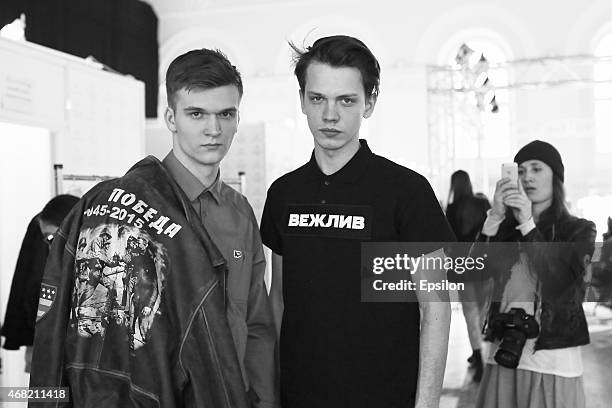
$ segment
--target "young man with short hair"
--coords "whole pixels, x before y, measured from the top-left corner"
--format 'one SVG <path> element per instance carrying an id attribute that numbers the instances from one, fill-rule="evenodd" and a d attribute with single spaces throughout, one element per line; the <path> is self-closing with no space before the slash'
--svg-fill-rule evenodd
<path id="1" fill-rule="evenodd" d="M 314 139 L 314 150 L 309 163 L 277 179 L 269 189 L 261 225 L 263 242 L 273 251 L 271 296 L 277 324 L 280 328 L 281 390 L 283 408 L 310 407 L 438 407 L 446 358 L 451 306 L 446 302 L 433 302 L 424 294 L 417 292 L 418 303 L 361 303 L 361 243 L 370 241 L 445 242 L 454 238 L 431 187 L 421 175 L 372 153 L 365 140 L 359 140 L 360 121 L 372 115 L 378 97 L 380 67 L 375 57 L 360 40 L 346 36 L 320 38 L 304 52 L 297 49 L 295 72 L 300 88 L 301 106 Z M 443 270 L 429 272 L 438 277 L 445 275 Z M 440 249 L 425 256 L 441 256 Z"/>
<path id="2" fill-rule="evenodd" d="M 166 80 L 168 103 L 165 119 L 173 138 L 173 149 L 162 162 L 150 156 L 137 163 L 121 178 L 101 183 L 85 195 L 57 233 L 41 289 L 31 386 L 69 386 L 73 406 L 245 407 L 276 407 L 275 343 L 274 324 L 264 282 L 265 259 L 255 217 L 247 199 L 220 180 L 219 164 L 229 150 L 239 122 L 239 106 L 243 90 L 240 74 L 220 51 L 202 49 L 188 52 L 175 59 L 168 68 Z"/>
<path id="3" fill-rule="evenodd" d="M 163 161 L 164 165 L 181 188 L 200 217 L 201 222 L 225 258 L 229 270 L 228 281 L 228 302 L 227 315 L 244 378 L 255 407 L 267 408 L 276 406 L 274 349 L 275 345 L 274 325 L 268 296 L 264 281 L 265 259 L 257 222 L 251 206 L 245 197 L 220 179 L 219 164 L 227 153 L 236 134 L 239 121 L 239 106 L 243 91 L 241 77 L 235 67 L 219 52 L 204 49 L 191 51 L 177 58 L 168 69 L 166 80 L 168 107 L 165 113 L 165 121 L 173 136 L 173 148 Z"/>

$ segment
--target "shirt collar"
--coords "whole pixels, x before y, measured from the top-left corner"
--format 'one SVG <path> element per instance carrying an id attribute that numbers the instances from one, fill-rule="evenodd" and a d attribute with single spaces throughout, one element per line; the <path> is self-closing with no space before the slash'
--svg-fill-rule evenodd
<path id="1" fill-rule="evenodd" d="M 194 175 L 177 159 L 172 150 L 171 150 L 165 158 L 164 157 L 163 163 L 173 178 L 184 192 L 190 201 L 193 202 L 204 193 L 208 191 L 218 204 L 221 199 L 221 190 L 220 171 L 218 171 L 216 179 L 208 189 L 202 184 L 198 178 Z"/>
<path id="2" fill-rule="evenodd" d="M 315 179 L 321 179 L 326 178 L 334 181 L 347 182 L 354 182 L 358 180 L 366 170 L 370 160 L 374 156 L 368 145 L 366 140 L 360 138 L 360 148 L 354 155 L 341 169 L 330 175 L 323 174 L 315 158 L 314 149 L 307 166 L 310 176 Z"/>

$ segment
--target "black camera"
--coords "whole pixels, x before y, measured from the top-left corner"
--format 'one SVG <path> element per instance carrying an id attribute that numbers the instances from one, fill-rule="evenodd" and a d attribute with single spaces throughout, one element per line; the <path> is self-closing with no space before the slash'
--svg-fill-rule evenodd
<path id="1" fill-rule="evenodd" d="M 502 340 L 493 359 L 500 365 L 505 367 L 514 369 L 518 366 L 522 351 L 527 339 L 536 338 L 539 333 L 539 326 L 534 316 L 526 313 L 524 309 L 520 308 L 512 308 L 508 313 L 498 313 L 494 315 L 489 325 L 494 338 Z"/>

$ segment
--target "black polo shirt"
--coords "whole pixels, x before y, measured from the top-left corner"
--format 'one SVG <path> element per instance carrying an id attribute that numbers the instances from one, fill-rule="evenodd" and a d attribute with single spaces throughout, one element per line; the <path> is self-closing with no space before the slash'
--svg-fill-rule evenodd
<path id="1" fill-rule="evenodd" d="M 417 303 L 362 303 L 360 291 L 360 243 L 368 241 L 438 242 L 453 241 L 454 237 L 427 179 L 417 173 L 372 153 L 365 141 L 361 140 L 360 149 L 344 167 L 332 175 L 321 173 L 313 154 L 309 163 L 277 179 L 269 189 L 261 224 L 261 231 L 264 244 L 283 257 L 283 286 L 284 310 L 281 334 L 281 387 L 283 408 L 308 407 L 407 407 L 414 403 L 418 373 L 420 316 Z"/>

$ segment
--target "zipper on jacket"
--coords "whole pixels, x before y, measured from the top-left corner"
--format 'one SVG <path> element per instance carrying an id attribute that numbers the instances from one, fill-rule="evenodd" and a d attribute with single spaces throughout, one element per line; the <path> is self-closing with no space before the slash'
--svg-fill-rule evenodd
<path id="1" fill-rule="evenodd" d="M 202 307 L 203 304 L 212 292 L 218 285 L 220 281 L 216 281 L 206 292 L 194 311 L 189 321 L 187 328 L 183 337 L 179 351 L 179 362 L 184 375 L 187 377 L 187 373 L 183 365 L 181 356 L 183 348 L 192 325 L 198 312 Z M 218 356 L 215 343 L 212 338 L 206 314 L 202 309 L 202 314 L 204 318 L 211 347 L 212 352 L 214 357 L 218 372 L 220 376 L 227 407 L 231 407 L 228 391 L 226 387 L 225 380 L 221 369 L 221 365 Z M 224 302 L 225 300 L 225 292 L 224 294 Z"/>
<path id="2" fill-rule="evenodd" d="M 180 358 L 187 336 L 191 329 L 191 327 L 199 309 L 200 309 L 202 305 L 214 288 L 219 284 L 217 280 L 206 292 L 194 310 L 190 318 L 184 333 L 183 332 L 181 343 L 179 350 L 179 363 L 184 374 L 187 378 L 187 373 L 183 366 L 182 361 Z"/>
<path id="3" fill-rule="evenodd" d="M 211 347 L 219 375 L 221 379 L 222 385 L 223 390 L 226 401 L 227 407 L 231 407 L 229 396 L 226 386 L 225 382 L 225 378 L 221 369 L 221 365 L 218 356 L 216 348 L 215 343 L 210 332 L 208 321 L 206 314 L 202 309 L 202 314 L 204 318 L 210 343 L 211 343 Z"/>
<path id="4" fill-rule="evenodd" d="M 224 293 L 223 291 L 224 297 L 224 304 L 225 310 L 227 313 L 228 304 L 227 300 L 228 286 L 228 277 L 229 269 L 226 265 L 223 272 L 223 277 Z"/>

